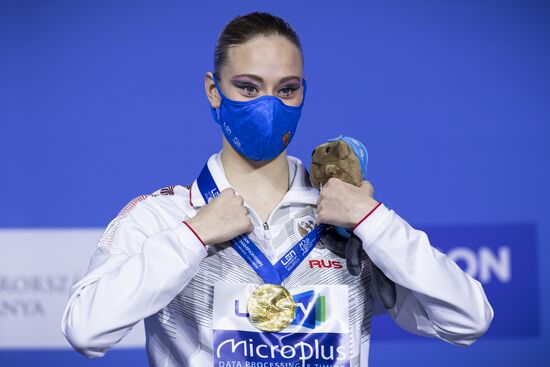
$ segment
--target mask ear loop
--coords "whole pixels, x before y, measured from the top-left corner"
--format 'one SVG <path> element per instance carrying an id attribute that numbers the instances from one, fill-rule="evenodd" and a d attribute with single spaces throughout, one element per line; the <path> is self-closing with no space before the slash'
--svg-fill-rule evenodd
<path id="1" fill-rule="evenodd" d="M 302 81 L 303 91 L 302 100 L 300 104 L 301 107 L 304 104 L 306 96 L 307 84 L 306 78 L 303 78 Z"/>
<path id="2" fill-rule="evenodd" d="M 213 73 L 213 80 L 216 87 L 219 93 L 222 98 L 223 100 L 223 98 L 227 98 L 223 93 L 217 82 L 215 75 Z"/>
<path id="3" fill-rule="evenodd" d="M 212 115 L 214 119 L 217 123 L 221 125 L 221 120 L 220 122 L 221 117 L 219 115 L 219 107 L 218 110 L 210 105 Z M 216 78 L 214 74 L 212 74 L 213 80 L 216 87 L 222 98 L 222 99 L 225 98 L 225 97 L 221 91 L 217 83 Z M 220 103 L 220 108 L 221 106 L 221 101 Z"/>

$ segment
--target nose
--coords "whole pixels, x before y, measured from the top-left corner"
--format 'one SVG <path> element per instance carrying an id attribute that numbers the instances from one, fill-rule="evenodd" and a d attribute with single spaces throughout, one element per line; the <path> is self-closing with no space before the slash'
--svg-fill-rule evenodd
<path id="1" fill-rule="evenodd" d="M 331 177 L 335 175 L 339 170 L 338 166 L 337 166 L 333 164 L 327 164 L 325 167 L 325 169 L 326 175 Z"/>

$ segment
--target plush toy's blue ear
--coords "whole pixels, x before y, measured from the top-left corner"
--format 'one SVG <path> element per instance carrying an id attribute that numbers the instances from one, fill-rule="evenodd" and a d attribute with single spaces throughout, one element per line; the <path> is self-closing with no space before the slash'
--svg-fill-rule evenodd
<path id="1" fill-rule="evenodd" d="M 346 142 L 353 150 L 359 161 L 363 180 L 366 180 L 367 172 L 368 157 L 368 153 L 365 147 L 362 143 L 355 139 L 341 134 L 337 138 L 328 139 L 328 141 L 333 141 L 342 140 Z"/>

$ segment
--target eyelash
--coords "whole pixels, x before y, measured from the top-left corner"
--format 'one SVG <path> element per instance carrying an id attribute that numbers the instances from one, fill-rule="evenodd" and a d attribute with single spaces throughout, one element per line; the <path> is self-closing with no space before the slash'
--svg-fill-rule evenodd
<path id="1" fill-rule="evenodd" d="M 240 89 L 244 92 L 246 93 L 246 88 L 253 88 L 257 90 L 258 90 L 255 86 L 251 85 L 236 85 L 236 87 Z M 290 97 L 294 91 L 298 89 L 299 88 L 291 87 L 286 87 L 280 90 L 288 90 L 290 91 L 288 95 L 285 95 L 285 97 Z"/>

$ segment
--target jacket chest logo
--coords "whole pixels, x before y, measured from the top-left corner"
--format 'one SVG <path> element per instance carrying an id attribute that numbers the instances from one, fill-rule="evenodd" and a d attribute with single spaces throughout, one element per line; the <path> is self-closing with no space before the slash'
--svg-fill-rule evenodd
<path id="1" fill-rule="evenodd" d="M 297 232 L 298 232 L 299 236 L 303 237 L 307 235 L 311 230 L 313 230 L 316 225 L 314 216 L 308 215 L 301 218 L 296 219 L 294 220 Z"/>
<path id="2" fill-rule="evenodd" d="M 314 260 L 309 260 L 309 268 L 314 269 L 312 268 L 325 269 L 342 269 L 343 267 L 340 261 L 339 260 L 321 259 L 316 259 Z"/>

